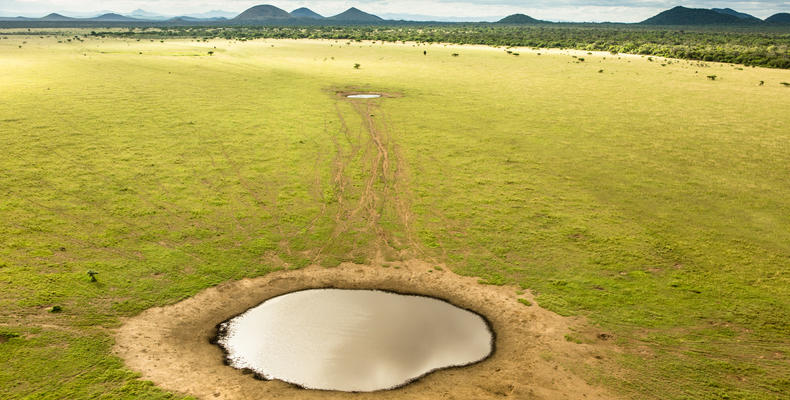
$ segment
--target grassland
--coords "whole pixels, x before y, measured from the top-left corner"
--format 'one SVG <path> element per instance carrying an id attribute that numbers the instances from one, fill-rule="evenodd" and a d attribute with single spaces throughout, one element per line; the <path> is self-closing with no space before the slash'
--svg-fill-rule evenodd
<path id="1" fill-rule="evenodd" d="M 586 316 L 590 329 L 569 334 L 570 341 L 612 340 L 618 347 L 598 365 L 575 367 L 587 379 L 631 398 L 692 399 L 780 399 L 790 391 L 790 187 L 787 173 L 790 156 L 790 92 L 788 71 L 604 54 L 519 51 L 519 57 L 488 47 L 274 40 L 230 41 L 87 39 L 69 42 L 57 38 L 14 35 L 0 41 L 0 252 L 0 398 L 178 398 L 140 380 L 111 353 L 112 331 L 123 319 L 150 307 L 173 303 L 218 283 L 316 263 L 329 267 L 345 261 L 386 265 L 386 261 L 413 255 L 493 285 L 514 284 L 535 292 L 539 305 L 561 314 Z M 361 104 L 340 100 L 335 92 L 356 89 L 383 91 L 394 96 Z M 376 148 L 386 148 L 394 166 L 384 177 Z M 85 273 L 100 272 L 94 284 Z"/>

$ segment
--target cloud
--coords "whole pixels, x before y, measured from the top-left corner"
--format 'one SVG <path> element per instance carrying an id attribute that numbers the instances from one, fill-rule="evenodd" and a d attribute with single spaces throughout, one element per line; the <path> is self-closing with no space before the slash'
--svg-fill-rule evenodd
<path id="1" fill-rule="evenodd" d="M 290 11 L 298 7 L 306 6 L 324 15 L 333 15 L 353 6 L 375 14 L 390 16 L 422 16 L 426 19 L 494 20 L 513 13 L 525 13 L 536 18 L 557 21 L 590 21 L 637 22 L 664 10 L 681 4 L 690 7 L 728 7 L 763 18 L 778 12 L 790 12 L 790 3 L 784 0 L 748 1 L 721 0 L 711 1 L 692 0 L 684 2 L 659 0 L 622 1 L 618 0 L 535 0 L 527 2 L 522 0 L 359 0 L 352 1 L 337 0 L 169 0 L 3 0 L 0 6 L 0 15 L 9 16 L 23 15 L 30 16 L 42 16 L 53 11 L 75 16 L 87 16 L 110 10 L 126 14 L 137 8 L 158 14 L 177 15 L 221 9 L 226 11 L 239 12 L 256 4 L 269 3 Z"/>

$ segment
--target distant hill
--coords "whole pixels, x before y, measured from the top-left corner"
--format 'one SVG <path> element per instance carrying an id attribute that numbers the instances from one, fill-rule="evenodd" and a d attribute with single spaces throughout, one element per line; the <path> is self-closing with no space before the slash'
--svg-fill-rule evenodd
<path id="1" fill-rule="evenodd" d="M 191 13 L 183 15 L 183 16 L 191 18 L 195 18 L 213 20 L 222 18 L 227 19 L 231 19 L 237 16 L 236 13 L 220 10 L 212 10 L 207 12 L 197 13 Z"/>
<path id="2" fill-rule="evenodd" d="M 302 18 L 319 19 L 323 19 L 325 18 L 321 15 L 307 8 L 303 7 L 298 9 L 294 10 L 290 13 L 293 17 Z"/>
<path id="3" fill-rule="evenodd" d="M 708 9 L 700 9 L 679 6 L 663 12 L 640 23 L 648 25 L 683 25 L 687 26 L 696 25 L 728 25 L 743 24 L 744 20 L 737 16 L 718 12 Z"/>
<path id="4" fill-rule="evenodd" d="M 151 20 L 165 20 L 169 17 L 146 11 L 142 9 L 136 9 L 127 15 L 127 16 L 138 19 Z"/>
<path id="5" fill-rule="evenodd" d="M 166 20 L 169 22 L 187 23 L 190 22 L 220 22 L 227 21 L 227 18 L 222 17 L 200 18 L 188 16 L 179 16 Z"/>
<path id="6" fill-rule="evenodd" d="M 765 21 L 766 23 L 775 24 L 786 25 L 790 25 L 790 13 L 778 13 L 768 17 Z"/>
<path id="7" fill-rule="evenodd" d="M 711 10 L 722 14 L 731 15 L 739 18 L 742 20 L 746 21 L 759 22 L 763 22 L 760 19 L 749 14 L 739 12 L 730 8 L 714 8 Z"/>
<path id="8" fill-rule="evenodd" d="M 380 22 L 385 20 L 375 15 L 370 14 L 362 11 L 353 7 L 340 14 L 327 18 L 329 20 L 341 22 Z"/>
<path id="9" fill-rule="evenodd" d="M 292 18 L 291 14 L 277 7 L 270 5 L 257 5 L 246 10 L 233 19 L 235 21 L 256 21 L 276 19 L 285 19 Z"/>
<path id="10" fill-rule="evenodd" d="M 60 14 L 54 13 L 50 13 L 52 14 L 49 14 L 44 17 L 40 18 L 41 21 L 71 21 L 75 20 L 75 18 L 67 17 Z"/>
<path id="11" fill-rule="evenodd" d="M 84 20 L 89 21 L 97 21 L 118 22 L 126 22 L 141 21 L 138 19 L 129 17 L 114 13 L 108 13 L 92 18 L 88 18 Z"/>
<path id="12" fill-rule="evenodd" d="M 524 14 L 513 14 L 502 19 L 497 22 L 503 24 L 529 24 L 542 23 L 545 21 L 538 20 Z"/>
<path id="13" fill-rule="evenodd" d="M 18 16 L 16 17 L 0 17 L 0 21 L 30 21 L 34 19 Z"/>

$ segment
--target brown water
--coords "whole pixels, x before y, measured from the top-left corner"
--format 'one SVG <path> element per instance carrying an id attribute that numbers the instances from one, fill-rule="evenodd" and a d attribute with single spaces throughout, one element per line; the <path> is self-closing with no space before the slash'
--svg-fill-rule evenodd
<path id="1" fill-rule="evenodd" d="M 268 379 L 277 379 L 313 389 L 359 392 L 368 392 L 398 387 L 437 369 L 471 364 L 485 359 L 493 350 L 493 335 L 486 322 L 481 316 L 437 299 L 369 290 L 316 289 L 292 293 L 271 299 L 220 326 L 218 344 L 226 350 L 228 362 L 235 368 L 248 368 Z"/>

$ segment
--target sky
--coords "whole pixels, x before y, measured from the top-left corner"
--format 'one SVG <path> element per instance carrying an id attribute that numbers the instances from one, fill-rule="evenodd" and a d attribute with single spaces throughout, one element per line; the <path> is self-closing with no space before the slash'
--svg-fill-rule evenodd
<path id="1" fill-rule="evenodd" d="M 535 0 L 531 1 L 501 0 L 360 0 L 352 1 L 330 0 L 136 0 L 0 0 L 0 16 L 18 16 L 39 17 L 54 12 L 76 17 L 88 17 L 111 11 L 126 14 L 138 9 L 157 14 L 171 16 L 202 13 L 214 10 L 220 10 L 237 13 L 257 4 L 272 4 L 288 11 L 305 6 L 325 16 L 337 14 L 352 6 L 385 18 L 421 20 L 476 21 L 494 21 L 514 13 L 523 13 L 538 19 L 553 21 L 596 22 L 639 22 L 662 11 L 678 5 L 703 8 L 730 8 L 764 18 L 779 12 L 790 12 L 790 0 L 739 1 L 727 0 L 705 1 L 689 1 L 639 0 L 633 1 L 611 0 Z"/>

